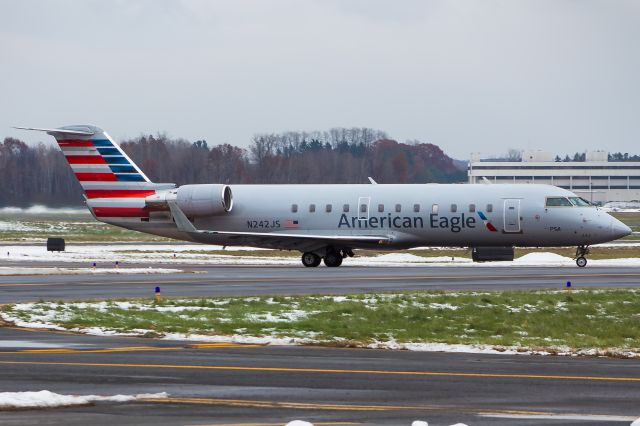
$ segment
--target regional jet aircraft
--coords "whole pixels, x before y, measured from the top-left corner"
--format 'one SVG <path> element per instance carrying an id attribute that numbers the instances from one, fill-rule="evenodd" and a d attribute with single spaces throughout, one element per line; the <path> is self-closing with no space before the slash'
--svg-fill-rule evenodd
<path id="1" fill-rule="evenodd" d="M 97 220 L 128 229 L 186 241 L 226 246 L 237 245 L 301 251 L 303 266 L 316 267 L 323 261 L 328 268 L 340 266 L 344 258 L 353 256 L 353 249 L 377 249 L 394 250 L 422 246 L 444 246 L 471 247 L 474 261 L 513 260 L 514 247 L 576 246 L 576 264 L 584 268 L 589 245 L 611 241 L 631 234 L 629 227 L 571 192 L 554 186 L 533 184 L 374 184 L 326 185 L 236 185 L 214 184 L 183 185 L 152 183 L 108 134 L 96 126 L 81 125 L 49 129 L 21 128 L 44 131 L 55 137 L 83 190 L 87 206 Z M 169 168 L 171 159 L 165 159 Z"/>

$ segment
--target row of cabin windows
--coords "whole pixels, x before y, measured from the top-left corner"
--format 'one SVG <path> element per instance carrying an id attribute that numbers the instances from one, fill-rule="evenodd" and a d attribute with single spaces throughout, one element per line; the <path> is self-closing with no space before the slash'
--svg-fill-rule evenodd
<path id="1" fill-rule="evenodd" d="M 439 204 L 433 204 L 430 213 L 437 214 L 439 210 Z M 368 209 L 368 204 L 360 204 L 360 213 L 366 213 Z M 421 204 L 413 204 L 413 212 L 418 213 L 421 211 Z M 473 214 L 476 210 L 476 204 L 468 204 L 468 211 Z M 450 212 L 457 212 L 458 208 L 457 204 L 450 204 Z M 309 212 L 312 213 L 316 212 L 316 204 L 309 204 Z M 347 214 L 350 210 L 350 204 L 344 204 L 342 211 Z M 395 212 L 399 213 L 402 212 L 402 204 L 395 204 Z M 325 208 L 325 212 L 329 213 L 333 210 L 332 204 L 326 204 Z M 378 204 L 378 212 L 382 213 L 386 210 L 384 204 Z M 298 204 L 292 204 L 291 210 L 294 214 L 298 212 Z M 486 211 L 490 213 L 493 211 L 493 204 L 486 204 Z"/>

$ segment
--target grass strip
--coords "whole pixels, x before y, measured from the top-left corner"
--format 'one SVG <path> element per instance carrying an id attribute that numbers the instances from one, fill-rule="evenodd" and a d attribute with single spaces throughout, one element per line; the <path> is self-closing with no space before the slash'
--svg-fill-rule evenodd
<path id="1" fill-rule="evenodd" d="M 69 329 L 94 327 L 121 332 L 136 332 L 154 337 L 169 333 L 282 337 L 306 338 L 317 344 L 362 346 L 378 342 L 461 344 L 518 347 L 540 350 L 567 348 L 574 350 L 605 349 L 611 348 L 640 352 L 640 290 L 630 289 L 607 290 L 463 292 L 414 292 L 371 294 L 356 294 L 344 296 L 300 296 L 184 299 L 167 299 L 158 303 L 148 300 L 77 303 L 59 302 L 39 302 L 34 304 L 2 306 L 3 317 L 35 323 L 53 323 Z"/>

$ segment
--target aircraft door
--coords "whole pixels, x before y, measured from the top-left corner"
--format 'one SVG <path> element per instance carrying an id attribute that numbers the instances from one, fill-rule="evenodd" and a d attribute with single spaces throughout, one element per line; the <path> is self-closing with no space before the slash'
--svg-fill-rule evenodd
<path id="1" fill-rule="evenodd" d="M 371 197 L 359 197 L 357 206 L 358 212 L 358 220 L 367 221 L 369 220 L 369 216 Z"/>
<path id="2" fill-rule="evenodd" d="M 520 199 L 504 199 L 504 232 L 509 233 L 516 233 L 521 232 L 520 213 Z"/>

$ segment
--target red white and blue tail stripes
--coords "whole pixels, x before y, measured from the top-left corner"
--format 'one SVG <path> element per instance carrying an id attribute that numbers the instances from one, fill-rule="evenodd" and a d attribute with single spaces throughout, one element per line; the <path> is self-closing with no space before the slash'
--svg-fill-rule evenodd
<path id="1" fill-rule="evenodd" d="M 92 126 L 68 126 L 50 132 L 56 139 L 75 175 L 84 190 L 88 205 L 96 217 L 103 218 L 142 218 L 149 217 L 149 210 L 146 208 L 144 198 L 155 193 L 158 186 L 150 181 L 146 176 L 108 135 L 100 129 Z M 79 134 L 84 130 L 88 135 Z"/>

